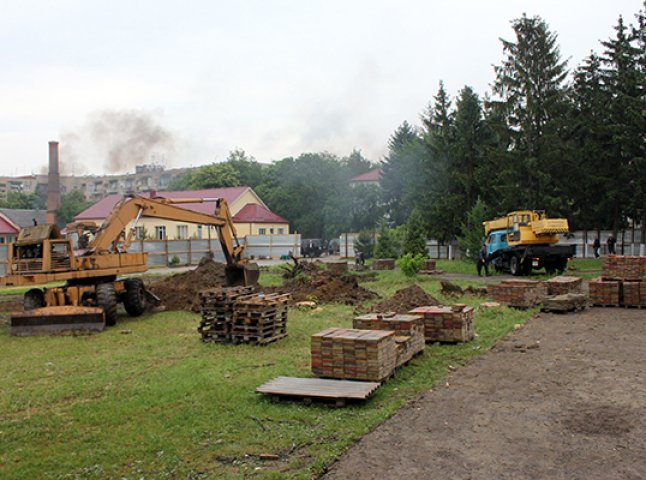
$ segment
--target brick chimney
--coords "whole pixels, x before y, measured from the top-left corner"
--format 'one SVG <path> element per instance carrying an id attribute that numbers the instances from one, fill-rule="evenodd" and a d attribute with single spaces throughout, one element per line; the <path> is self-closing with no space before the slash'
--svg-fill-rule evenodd
<path id="1" fill-rule="evenodd" d="M 49 141 L 49 165 L 47 197 L 47 205 L 46 224 L 56 224 L 56 215 L 55 210 L 59 208 L 60 204 L 60 189 L 59 166 L 59 161 L 58 142 L 54 141 Z"/>

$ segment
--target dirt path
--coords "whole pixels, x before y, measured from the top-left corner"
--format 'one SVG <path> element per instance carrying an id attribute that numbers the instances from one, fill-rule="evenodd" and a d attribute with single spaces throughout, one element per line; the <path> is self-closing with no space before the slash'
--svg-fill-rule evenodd
<path id="1" fill-rule="evenodd" d="M 423 395 L 354 445 L 330 470 L 325 478 L 334 479 L 607 479 L 641 479 L 646 471 L 646 370 L 644 347 L 646 343 L 646 310 L 606 309 L 597 308 L 575 315 L 542 314 L 508 336 L 489 352 L 450 376 L 446 383 Z"/>

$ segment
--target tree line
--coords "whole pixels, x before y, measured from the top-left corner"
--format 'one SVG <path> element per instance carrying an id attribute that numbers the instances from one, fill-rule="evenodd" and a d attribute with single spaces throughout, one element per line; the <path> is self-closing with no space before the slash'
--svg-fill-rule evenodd
<path id="1" fill-rule="evenodd" d="M 570 70 L 560 51 L 556 34 L 542 18 L 523 16 L 512 21 L 513 39 L 501 39 L 502 59 L 495 69 L 491 90 L 481 96 L 467 84 L 452 97 L 442 82 L 422 112 L 417 126 L 405 121 L 390 135 L 386 156 L 374 163 L 355 150 L 342 157 L 327 152 L 307 153 L 262 165 L 240 148 L 231 152 L 225 161 L 195 168 L 169 185 L 169 191 L 250 185 L 274 212 L 290 220 L 291 228 L 307 238 L 333 238 L 344 232 L 392 229 L 413 221 L 425 234 L 442 242 L 462 241 L 467 246 L 480 240 L 482 220 L 520 209 L 545 209 L 551 217 L 568 217 L 572 229 L 611 229 L 615 232 L 632 222 L 646 229 L 646 119 L 646 47 L 645 8 L 641 8 L 630 25 L 619 16 L 612 35 L 577 66 Z M 383 170 L 380 185 L 351 186 L 348 179 L 377 167 Z"/>

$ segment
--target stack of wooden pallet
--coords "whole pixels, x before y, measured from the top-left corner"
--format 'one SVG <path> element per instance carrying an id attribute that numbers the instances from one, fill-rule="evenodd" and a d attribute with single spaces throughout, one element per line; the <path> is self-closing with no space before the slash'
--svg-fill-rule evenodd
<path id="1" fill-rule="evenodd" d="M 422 318 L 415 315 L 406 315 L 390 313 L 372 313 L 353 318 L 353 326 L 355 329 L 370 330 L 379 330 L 394 331 L 395 335 L 396 351 L 397 355 L 396 366 L 398 367 L 406 363 L 414 356 L 423 351 L 425 347 L 424 326 Z"/>
<path id="2" fill-rule="evenodd" d="M 498 301 L 507 303 L 510 306 L 518 308 L 528 308 L 540 304 L 547 291 L 546 286 L 540 281 L 520 279 L 508 279 L 496 285 L 490 285 L 488 288 L 488 294 Z"/>
<path id="3" fill-rule="evenodd" d="M 557 276 L 545 282 L 547 287 L 547 295 L 554 295 L 577 294 L 581 292 L 582 279 L 578 277 L 568 276 Z"/>
<path id="4" fill-rule="evenodd" d="M 602 306 L 620 306 L 620 297 L 621 281 L 596 279 L 589 282 L 589 295 L 590 301 L 593 305 Z"/>
<path id="5" fill-rule="evenodd" d="M 227 343 L 231 341 L 231 326 L 234 310 L 234 305 L 237 299 L 251 294 L 254 287 L 232 287 L 228 288 L 220 287 L 201 291 L 199 295 L 201 317 L 201 321 L 198 327 L 198 331 L 201 335 L 202 341 L 206 342 L 209 341 L 214 342 Z"/>
<path id="6" fill-rule="evenodd" d="M 261 345 L 272 342 L 287 336 L 286 330 L 289 294 L 256 294 L 237 299 L 235 303 L 231 326 L 231 342 L 236 343 L 249 343 Z"/>
<path id="7" fill-rule="evenodd" d="M 393 373 L 396 363 L 395 331 L 388 331 L 330 328 L 313 335 L 311 339 L 311 350 L 312 372 L 315 376 L 353 380 L 383 381 Z"/>
<path id="8" fill-rule="evenodd" d="M 424 323 L 424 334 L 426 342 L 464 342 L 472 340 L 474 336 L 473 322 L 474 314 L 474 308 L 463 305 L 455 305 L 451 306 L 425 306 L 416 308 L 410 311 L 409 314 L 422 316 Z"/>

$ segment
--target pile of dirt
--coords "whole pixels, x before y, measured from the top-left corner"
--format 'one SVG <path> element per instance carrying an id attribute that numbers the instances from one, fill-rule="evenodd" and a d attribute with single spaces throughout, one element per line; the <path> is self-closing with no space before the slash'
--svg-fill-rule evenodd
<path id="1" fill-rule="evenodd" d="M 215 262 L 207 257 L 201 260 L 196 269 L 188 271 L 168 277 L 160 281 L 148 285 L 147 288 L 160 298 L 167 310 L 184 310 L 188 311 L 199 312 L 199 300 L 198 295 L 199 291 L 206 289 L 225 285 L 226 281 L 225 264 Z"/>
<path id="2" fill-rule="evenodd" d="M 424 306 L 431 306 L 440 305 L 439 301 L 429 294 L 416 284 L 399 290 L 389 299 L 374 305 L 370 309 L 371 312 L 386 312 L 393 311 L 401 314 L 406 313 L 417 307 Z"/>
<path id="3" fill-rule="evenodd" d="M 341 275 L 333 274 L 326 270 L 312 270 L 309 275 L 300 276 L 292 280 L 286 281 L 284 285 L 280 287 L 276 287 L 272 290 L 278 293 L 292 293 L 292 302 L 306 301 L 313 300 L 319 303 L 337 303 L 349 305 L 356 305 L 364 301 L 378 297 L 376 293 L 359 286 L 356 276 L 350 275 Z"/>

